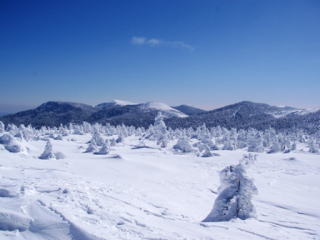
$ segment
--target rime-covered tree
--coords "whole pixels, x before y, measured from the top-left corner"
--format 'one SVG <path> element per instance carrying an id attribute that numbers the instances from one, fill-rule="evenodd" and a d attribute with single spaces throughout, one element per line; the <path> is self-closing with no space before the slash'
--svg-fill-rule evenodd
<path id="1" fill-rule="evenodd" d="M 1 120 L 0 123 L 0 134 L 4 132 L 5 132 L 5 126 L 3 122 Z"/>
<path id="2" fill-rule="evenodd" d="M 251 201 L 252 195 L 256 193 L 257 190 L 252 180 L 246 176 L 245 167 L 246 166 L 244 163 L 240 163 L 237 165 L 232 165 L 225 168 L 220 172 L 220 180 L 221 184 L 219 188 L 218 195 L 214 203 L 213 209 L 209 214 L 203 221 L 205 222 L 209 222 L 228 221 L 234 218 L 239 218 L 243 220 L 253 216 L 254 212 L 254 207 Z"/>

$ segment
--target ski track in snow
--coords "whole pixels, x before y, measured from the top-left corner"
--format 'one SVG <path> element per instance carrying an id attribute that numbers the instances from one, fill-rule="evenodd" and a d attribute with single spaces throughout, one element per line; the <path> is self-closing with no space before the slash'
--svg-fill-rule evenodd
<path id="1" fill-rule="evenodd" d="M 183 155 L 174 153 L 169 150 L 161 150 L 150 142 L 150 148 L 131 149 L 139 141 L 133 137 L 129 137 L 124 144 L 119 144 L 111 149 L 111 154 L 119 154 L 122 159 L 84 153 L 82 148 L 89 139 L 89 135 L 81 136 L 76 135 L 68 137 L 76 141 L 52 141 L 53 147 L 67 156 L 64 160 L 41 160 L 37 158 L 43 149 L 44 141 L 30 142 L 30 152 L 26 154 L 14 154 L 0 149 L 0 239 L 31 240 L 57 239 L 62 240 L 151 239 L 262 239 L 272 240 L 279 239 L 320 239 L 320 205 L 318 200 L 320 195 L 320 156 L 306 153 L 272 154 L 259 154 L 256 162 L 248 171 L 248 175 L 255 180 L 259 193 L 253 200 L 256 210 L 256 217 L 244 221 L 237 219 L 227 222 L 205 223 L 201 222 L 211 209 L 214 201 L 219 183 L 218 171 L 228 165 L 236 163 L 242 157 L 243 151 L 216 151 L 221 155 L 207 158 L 200 158 L 191 153 Z M 299 161 L 291 162 L 283 159 L 294 156 Z"/>

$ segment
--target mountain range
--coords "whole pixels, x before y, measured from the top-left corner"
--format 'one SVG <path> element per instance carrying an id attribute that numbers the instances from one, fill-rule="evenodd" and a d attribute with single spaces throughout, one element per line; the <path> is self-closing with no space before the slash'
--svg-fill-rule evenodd
<path id="1" fill-rule="evenodd" d="M 204 124 L 208 127 L 221 126 L 229 128 L 256 128 L 262 130 L 271 127 L 280 130 L 289 130 L 293 128 L 300 128 L 309 132 L 315 132 L 320 130 L 320 111 L 309 111 L 302 109 L 287 106 L 285 107 L 272 106 L 267 104 L 244 101 L 209 111 L 186 105 L 176 106 L 172 107 L 166 104 L 157 102 L 135 103 L 119 100 L 115 100 L 111 102 L 102 103 L 95 106 L 79 103 L 51 101 L 42 104 L 36 108 L 0 117 L 0 121 L 7 124 L 12 123 L 18 125 L 22 124 L 27 125 L 31 124 L 35 127 L 48 126 L 59 126 L 60 124 L 79 123 L 86 121 L 92 123 L 100 123 L 104 124 L 109 123 L 115 125 L 122 124 L 143 127 L 147 127 L 153 123 L 156 115 L 161 112 L 165 119 L 166 124 L 172 128 L 182 127 L 184 128 L 200 126 Z"/>

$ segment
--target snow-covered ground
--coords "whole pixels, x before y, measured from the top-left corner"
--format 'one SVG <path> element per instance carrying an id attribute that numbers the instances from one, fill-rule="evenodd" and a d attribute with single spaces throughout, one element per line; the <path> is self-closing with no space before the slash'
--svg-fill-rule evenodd
<path id="1" fill-rule="evenodd" d="M 61 240 L 68 239 L 80 240 L 113 239 L 270 239 L 320 239 L 320 155 L 300 152 L 266 154 L 258 152 L 257 159 L 246 172 L 254 181 L 259 193 L 252 199 L 256 210 L 256 217 L 245 220 L 236 219 L 226 222 L 205 223 L 201 222 L 211 210 L 219 187 L 219 171 L 228 165 L 237 163 L 245 152 L 241 150 L 228 151 L 216 150 L 219 155 L 205 158 L 197 157 L 194 153 L 182 154 L 174 153 L 170 147 L 161 150 L 154 142 L 146 141 L 147 148 L 135 148 L 139 143 L 138 138 L 133 136 L 125 138 L 123 142 L 111 147 L 111 152 L 107 155 L 96 155 L 84 152 L 92 135 L 69 135 L 60 140 L 52 140 L 53 149 L 64 153 L 65 159 L 39 160 L 46 144 L 44 140 L 24 142 L 28 152 L 10 153 L 0 144 L 0 239 L 23 239 L 30 240 L 57 239 Z"/>

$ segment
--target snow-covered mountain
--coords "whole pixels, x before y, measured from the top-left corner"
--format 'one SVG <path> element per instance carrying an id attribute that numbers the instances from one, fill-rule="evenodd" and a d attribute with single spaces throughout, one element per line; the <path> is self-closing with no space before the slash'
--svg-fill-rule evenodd
<path id="1" fill-rule="evenodd" d="M 160 112 L 166 119 L 167 125 L 172 128 L 183 127 L 196 127 L 205 124 L 209 127 L 222 126 L 229 128 L 250 128 L 265 129 L 271 127 L 281 130 L 283 129 L 298 128 L 313 132 L 319 128 L 320 118 L 320 111 L 316 112 L 292 107 L 279 107 L 261 103 L 257 103 L 245 101 L 209 111 L 205 111 L 186 105 L 171 107 L 165 103 L 151 102 L 137 104 L 130 102 L 119 100 L 99 104 L 94 107 L 86 104 L 67 102 L 56 102 L 52 101 L 45 103 L 34 109 L 0 117 L 0 121 L 7 123 L 22 124 L 26 125 L 31 124 L 36 127 L 45 126 L 59 126 L 60 124 L 79 123 L 86 121 L 92 123 L 110 123 L 116 125 L 121 124 L 146 127 L 153 123 L 156 115 Z"/>

